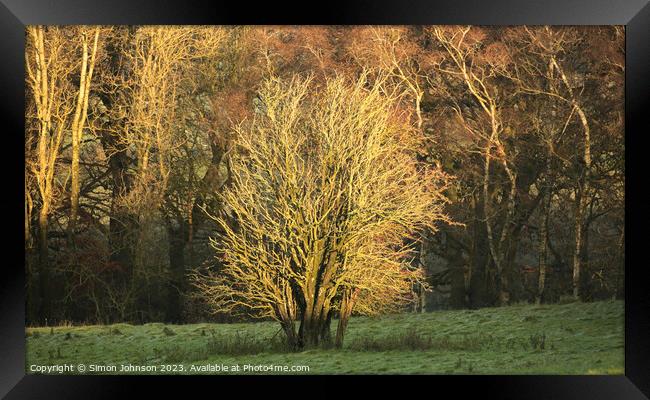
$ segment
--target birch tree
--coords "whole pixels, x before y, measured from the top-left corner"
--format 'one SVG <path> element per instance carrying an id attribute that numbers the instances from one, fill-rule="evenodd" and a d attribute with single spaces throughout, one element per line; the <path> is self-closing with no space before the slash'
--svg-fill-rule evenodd
<path id="1" fill-rule="evenodd" d="M 477 43 L 481 42 L 482 32 L 472 27 L 432 27 L 431 34 L 443 48 L 447 60 L 441 63 L 439 71 L 461 81 L 482 112 L 483 117 L 475 118 L 468 117 L 461 106 L 456 104 L 454 108 L 460 122 L 469 133 L 483 143 L 483 167 L 482 186 L 483 213 L 487 234 L 487 241 L 491 258 L 496 268 L 499 297 L 502 303 L 507 303 L 509 296 L 504 268 L 506 261 L 506 247 L 510 238 L 515 209 L 515 199 L 517 187 L 517 173 L 512 164 L 513 160 L 502 140 L 504 126 L 499 91 L 492 81 L 496 74 L 491 65 L 479 62 L 475 55 Z M 492 208 L 490 188 L 493 178 L 493 161 L 500 165 L 505 173 L 508 181 L 508 191 L 505 195 L 506 209 L 499 235 L 495 230 L 494 218 L 495 212 Z"/>
<path id="2" fill-rule="evenodd" d="M 44 318 L 48 318 L 52 300 L 50 294 L 50 274 L 48 242 L 48 218 L 53 210 L 54 200 L 60 199 L 66 183 L 59 181 L 59 161 L 62 145 L 66 139 L 68 132 L 72 132 L 73 154 L 73 214 L 76 219 L 76 204 L 78 200 L 78 163 L 79 137 L 86 114 L 88 91 L 93 68 L 88 69 L 88 42 L 83 33 L 84 29 L 72 32 L 62 27 L 27 26 L 27 33 L 25 60 L 27 89 L 32 101 L 28 103 L 26 112 L 27 124 L 27 146 L 26 162 L 28 169 L 27 173 L 33 177 L 38 194 L 38 235 L 41 314 Z M 96 29 L 90 64 L 94 64 L 98 31 Z M 35 202 L 30 193 L 27 193 L 27 202 L 30 215 Z M 82 56 L 79 61 L 77 50 L 81 46 Z M 77 78 L 80 83 L 78 87 L 73 83 Z"/>
<path id="3" fill-rule="evenodd" d="M 70 218 L 68 226 L 71 235 L 74 235 L 74 227 L 78 216 L 80 181 L 79 165 L 80 157 L 80 144 L 88 112 L 88 101 L 97 53 L 100 31 L 100 27 L 95 27 L 90 37 L 90 29 L 82 28 L 80 33 L 82 58 L 80 70 L 79 86 L 74 114 L 72 118 L 71 133 L 72 156 L 71 161 L 71 187 L 70 197 L 71 205 Z"/>

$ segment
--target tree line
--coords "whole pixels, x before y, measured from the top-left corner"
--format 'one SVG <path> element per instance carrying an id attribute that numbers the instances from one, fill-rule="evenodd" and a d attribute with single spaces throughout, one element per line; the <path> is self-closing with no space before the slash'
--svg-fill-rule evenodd
<path id="1" fill-rule="evenodd" d="M 445 289 L 449 307 L 477 307 L 509 304 L 520 301 L 553 302 L 564 296 L 585 300 L 623 295 L 624 239 L 624 30 L 620 27 L 469 27 L 455 26 L 365 27 L 29 26 L 26 31 L 25 254 L 27 281 L 27 323 L 40 324 L 66 320 L 101 322 L 192 321 L 210 318 L 225 320 L 267 318 L 279 320 L 289 341 L 298 347 L 328 339 L 332 316 L 339 319 L 335 341 L 342 342 L 349 315 L 402 311 L 412 303 L 424 310 L 429 291 Z M 431 251 L 446 265 L 441 273 L 431 272 Z"/>

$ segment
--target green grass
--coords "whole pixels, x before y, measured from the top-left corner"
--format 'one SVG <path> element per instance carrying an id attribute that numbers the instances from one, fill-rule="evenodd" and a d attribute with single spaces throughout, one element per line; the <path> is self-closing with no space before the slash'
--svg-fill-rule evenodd
<path id="1" fill-rule="evenodd" d="M 524 305 L 476 310 L 445 311 L 422 314 L 403 314 L 378 317 L 356 317 L 351 320 L 343 349 L 312 349 L 301 352 L 290 352 L 283 347 L 278 323 L 209 324 L 167 325 L 159 323 L 141 325 L 117 324 L 109 326 L 75 326 L 26 328 L 26 369 L 30 374 L 31 365 L 46 366 L 70 364 L 75 366 L 72 373 L 78 373 L 76 365 L 84 363 L 88 374 L 89 365 L 115 365 L 118 370 L 107 373 L 119 374 L 120 364 L 157 365 L 155 374 L 202 373 L 216 374 L 257 373 L 243 370 L 245 365 L 309 366 L 309 374 L 386 374 L 390 373 L 417 374 L 624 374 L 624 307 L 621 301 L 602 302 L 553 305 Z M 229 371 L 212 372 L 190 370 L 191 366 L 228 365 Z M 161 365 L 179 365 L 167 371 L 161 371 Z M 240 371 L 231 371 L 234 365 L 239 365 Z"/>

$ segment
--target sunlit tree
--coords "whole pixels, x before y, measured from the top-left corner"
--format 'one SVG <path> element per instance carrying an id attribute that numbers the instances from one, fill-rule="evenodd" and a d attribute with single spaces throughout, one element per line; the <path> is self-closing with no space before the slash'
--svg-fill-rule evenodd
<path id="1" fill-rule="evenodd" d="M 421 278 L 420 273 L 406 262 L 412 249 L 403 246 L 404 239 L 427 227 L 434 230 L 436 222 L 448 220 L 443 211 L 446 176 L 417 162 L 416 157 L 420 137 L 409 122 L 408 113 L 404 111 L 399 94 L 383 91 L 382 80 L 370 82 L 363 76 L 352 83 L 342 78 L 328 79 L 322 87 L 315 88 L 311 79 L 292 78 L 289 82 L 271 78 L 264 82 L 260 95 L 263 102 L 263 114 L 237 127 L 236 149 L 231 159 L 233 185 L 222 194 L 226 212 L 214 217 L 225 233 L 212 242 L 226 265 L 218 274 L 197 275 L 194 280 L 216 311 L 246 314 L 279 320 L 292 346 L 313 345 L 328 339 L 331 316 L 338 312 L 337 345 L 341 345 L 348 319 L 353 312 L 372 314 L 395 309 L 409 300 L 410 286 Z"/>

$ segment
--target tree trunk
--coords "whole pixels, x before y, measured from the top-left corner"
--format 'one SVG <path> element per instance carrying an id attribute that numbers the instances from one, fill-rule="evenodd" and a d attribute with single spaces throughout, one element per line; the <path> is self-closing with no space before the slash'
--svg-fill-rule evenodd
<path id="1" fill-rule="evenodd" d="M 331 310 L 328 309 L 325 313 L 326 316 L 323 323 L 321 324 L 320 339 L 321 343 L 325 343 L 323 344 L 328 345 L 331 343 L 331 320 L 332 314 Z"/>
<path id="2" fill-rule="evenodd" d="M 562 68 L 554 57 L 551 57 L 551 62 L 557 69 L 566 88 L 570 95 L 571 103 L 577 114 L 583 127 L 584 138 L 583 143 L 582 167 L 576 190 L 574 231 L 575 231 L 574 239 L 573 270 L 573 295 L 576 300 L 579 299 L 581 290 L 581 259 L 582 252 L 584 215 L 585 213 L 585 201 L 589 194 L 591 166 L 591 139 L 589 122 L 585 112 L 575 96 L 567 77 Z"/>
<path id="3" fill-rule="evenodd" d="M 417 119 L 417 123 L 418 131 L 422 131 L 423 121 L 421 108 L 421 104 L 423 95 L 420 93 L 416 93 L 415 98 L 415 106 Z"/>
<path id="4" fill-rule="evenodd" d="M 417 267 L 422 269 L 424 276 L 424 280 L 428 282 L 430 281 L 430 276 L 428 267 L 426 265 L 426 261 L 425 238 L 423 238 L 419 244 L 419 249 L 417 258 L 419 263 Z M 420 313 L 426 313 L 426 296 L 427 294 L 424 286 L 420 284 L 417 284 L 418 294 L 418 309 Z"/>
<path id="5" fill-rule="evenodd" d="M 343 345 L 344 338 L 348 323 L 349 319 L 349 315 L 342 313 L 339 320 L 337 328 L 336 336 L 335 341 L 335 348 L 341 349 Z"/>
<path id="6" fill-rule="evenodd" d="M 68 228 L 71 239 L 74 235 L 74 230 L 78 215 L 80 184 L 79 172 L 80 146 L 84 126 L 87 116 L 89 92 L 93 74 L 99 34 L 99 28 L 95 29 L 94 41 L 89 60 L 88 47 L 88 41 L 84 34 L 82 46 L 82 60 L 80 76 L 80 82 L 75 113 L 73 118 L 71 134 L 72 153 L 71 168 L 71 210 Z"/>
<path id="7" fill-rule="evenodd" d="M 582 292 L 580 295 L 582 300 L 587 301 L 593 296 L 593 289 L 590 278 L 589 270 L 589 235 L 591 222 L 591 218 L 589 217 L 584 219 L 584 224 L 582 230 L 582 242 L 580 251 L 581 277 L 580 287 Z"/>
<path id="8" fill-rule="evenodd" d="M 625 229 L 623 226 L 619 239 L 617 255 L 618 267 L 621 271 L 616 274 L 616 282 L 614 298 L 617 299 L 624 299 L 624 281 L 625 259 Z"/>
<path id="9" fill-rule="evenodd" d="M 121 204 L 121 198 L 129 193 L 132 187 L 132 180 L 128 170 L 131 161 L 122 149 L 110 155 L 108 162 L 111 173 L 113 187 L 111 201 L 111 212 L 109 220 L 109 236 L 110 261 L 114 266 L 112 276 L 113 286 L 124 302 L 130 301 L 127 295 L 131 291 L 133 283 L 135 256 L 134 250 L 138 228 L 138 219 Z M 122 305 L 122 310 L 115 315 L 109 316 L 110 319 L 123 320 L 131 306 L 126 303 Z M 115 143 L 111 133 L 107 132 L 102 136 L 102 141 L 105 147 L 110 150 Z"/>
<path id="10" fill-rule="evenodd" d="M 294 350 L 298 350 L 300 347 L 300 340 L 295 330 L 295 326 L 294 321 L 288 318 L 286 318 L 281 321 L 281 325 L 282 329 L 286 336 L 287 340 L 287 344 L 290 349 Z"/>
<path id="11" fill-rule="evenodd" d="M 544 196 L 544 200 L 542 200 L 542 207 L 540 211 L 541 218 L 539 228 L 538 257 L 539 255 L 538 268 L 539 273 L 538 278 L 538 283 L 536 299 L 536 304 L 541 304 L 544 300 L 544 292 L 546 283 L 547 263 L 548 226 L 548 221 L 550 210 L 550 201 L 551 195 L 549 189 L 547 188 L 547 192 Z"/>
<path id="12" fill-rule="evenodd" d="M 133 161 L 128 155 L 121 136 L 125 130 L 126 119 L 107 112 L 100 120 L 106 120 L 100 138 L 105 153 L 109 155 L 108 164 L 112 179 L 111 212 L 109 222 L 109 237 L 110 261 L 115 266 L 112 276 L 115 290 L 125 296 L 132 286 L 132 281 L 134 261 L 134 236 L 137 231 L 138 222 L 136 217 L 121 204 L 121 198 L 129 194 L 133 186 L 132 177 L 129 171 Z M 131 26 L 118 29 L 125 35 L 115 35 L 107 38 L 107 72 L 112 76 L 127 76 L 132 73 L 129 69 L 124 55 L 132 53 L 136 27 Z M 103 85 L 98 91 L 98 97 L 102 107 L 97 107 L 100 113 L 102 109 L 113 111 L 120 102 L 120 97 L 125 93 L 115 92 L 109 81 L 102 81 Z M 123 319 L 128 308 L 126 304 L 122 304 L 121 309 L 113 316 L 108 316 L 109 319 Z M 125 297 L 123 301 L 128 301 Z"/>
<path id="13" fill-rule="evenodd" d="M 86 82 L 87 63 L 88 59 L 87 44 L 84 37 L 83 43 L 81 73 L 80 78 L 80 84 L 75 113 L 73 119 L 71 133 L 72 156 L 71 159 L 71 192 L 70 196 L 71 204 L 71 208 L 70 219 L 68 225 L 69 234 L 71 238 L 74 236 L 74 230 L 78 212 L 79 194 L 80 189 L 79 174 L 79 167 L 81 132 L 83 129 L 83 122 L 81 119 L 87 81 Z"/>
<path id="14" fill-rule="evenodd" d="M 320 319 L 320 314 L 316 314 L 312 312 L 305 312 L 304 311 L 299 330 L 300 344 L 303 348 L 317 347 L 320 343 L 321 335 L 324 330 L 324 321 Z"/>
<path id="15" fill-rule="evenodd" d="M 462 250 L 455 239 L 448 239 L 447 241 L 447 247 L 451 280 L 450 303 L 451 308 L 458 309 L 466 307 L 466 284 L 464 271 L 465 265 L 462 258 Z M 447 235 L 448 238 L 452 235 Z"/>
<path id="16" fill-rule="evenodd" d="M 358 294 L 358 289 L 353 291 L 352 289 L 345 289 L 342 297 L 340 311 L 340 316 L 336 334 L 335 345 L 336 348 L 342 348 L 343 343 L 347 327 L 352 311 L 356 297 Z"/>
<path id="17" fill-rule="evenodd" d="M 506 214 L 503 224 L 497 250 L 497 257 L 501 257 L 497 266 L 500 304 L 505 305 L 509 304 L 513 295 L 511 285 L 514 261 L 518 245 L 519 235 L 514 230 L 521 228 L 521 224 L 516 224 L 512 226 L 515 221 L 515 212 L 517 208 L 517 186 L 518 182 L 516 174 L 512 171 L 504 157 L 501 162 L 508 177 L 510 186 L 507 199 Z M 502 144 L 498 142 L 501 153 L 505 154 Z"/>
<path id="18" fill-rule="evenodd" d="M 184 249 L 187 241 L 185 232 L 182 225 L 177 227 L 172 227 L 171 224 L 168 228 L 169 248 L 169 256 L 171 277 L 168 290 L 168 300 L 166 316 L 167 321 L 173 323 L 178 323 L 182 322 L 182 310 L 181 293 L 183 292 L 185 280 L 185 266 Z"/>
<path id="19" fill-rule="evenodd" d="M 582 230 L 583 224 L 582 211 L 582 194 L 580 190 L 577 189 L 575 198 L 574 235 L 573 270 L 572 282 L 573 290 L 573 296 L 575 300 L 579 299 L 580 293 L 580 287 L 581 261 L 580 259 L 582 251 Z"/>
<path id="20" fill-rule="evenodd" d="M 470 266 L 469 288 L 468 293 L 469 306 L 473 308 L 478 308 L 492 305 L 491 296 L 488 286 L 487 268 L 489 260 L 489 251 L 487 241 L 486 225 L 482 207 L 483 201 L 479 193 L 479 197 L 475 203 L 475 217 L 472 225 L 473 235 L 472 254 Z"/>
<path id="21" fill-rule="evenodd" d="M 40 209 L 39 218 L 39 238 L 38 242 L 39 254 L 39 292 L 40 298 L 39 317 L 46 326 L 51 318 L 51 304 L 52 300 L 51 295 L 51 287 L 52 283 L 50 279 L 49 261 L 48 236 L 48 225 L 47 208 Z"/>
<path id="22" fill-rule="evenodd" d="M 313 239 L 312 247 L 313 255 L 308 263 L 307 272 L 307 283 L 302 294 L 301 310 L 302 316 L 299 332 L 301 345 L 307 347 L 316 346 L 320 343 L 323 333 L 328 331 L 324 325 L 328 324 L 330 306 L 329 302 L 333 296 L 332 279 L 336 269 L 338 253 L 336 240 Z"/>
<path id="23" fill-rule="evenodd" d="M 517 269 L 515 267 L 516 256 L 519 248 L 520 236 L 516 230 L 513 230 L 509 236 L 508 242 L 504 243 L 504 248 L 505 258 L 503 264 L 503 273 L 501 277 L 501 290 L 500 294 L 501 298 L 501 305 L 507 305 L 520 300 L 523 289 L 520 282 L 520 276 Z"/>
<path id="24" fill-rule="evenodd" d="M 418 293 L 419 299 L 419 309 L 420 313 L 425 313 L 426 311 L 426 291 L 423 285 L 418 285 L 419 287 L 419 295 Z"/>

